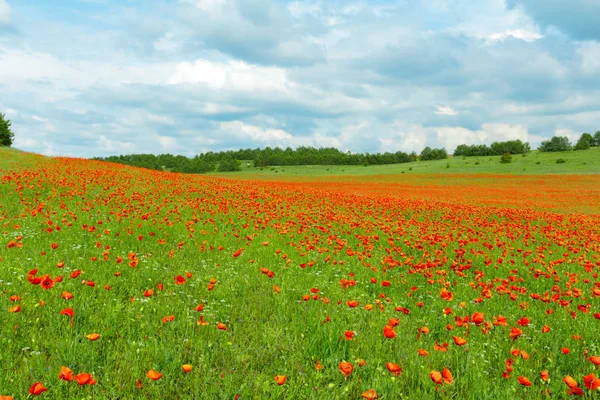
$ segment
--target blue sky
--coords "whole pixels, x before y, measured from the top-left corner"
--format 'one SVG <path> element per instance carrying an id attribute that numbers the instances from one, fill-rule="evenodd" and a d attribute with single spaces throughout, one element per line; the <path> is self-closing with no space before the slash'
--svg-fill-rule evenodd
<path id="1" fill-rule="evenodd" d="M 331 146 L 356 152 L 419 151 L 425 146 L 444 147 L 451 152 L 460 143 L 476 144 L 515 139 L 527 140 L 534 146 L 555 134 L 568 136 L 574 141 L 583 132 L 600 131 L 600 33 L 595 18 L 600 14 L 599 0 L 400 0 L 396 1 L 170 0 L 0 0 L 0 109 L 13 123 L 17 148 L 46 154 L 90 157 L 134 153 L 173 153 L 191 155 L 206 151 L 273 146 Z"/>

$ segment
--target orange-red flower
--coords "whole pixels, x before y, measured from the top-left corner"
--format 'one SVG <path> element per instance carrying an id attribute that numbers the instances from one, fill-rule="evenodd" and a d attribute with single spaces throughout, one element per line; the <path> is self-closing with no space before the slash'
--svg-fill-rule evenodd
<path id="1" fill-rule="evenodd" d="M 72 308 L 66 308 L 61 311 L 60 312 L 61 315 L 66 315 L 72 317 L 74 317 L 74 312 Z"/>
<path id="2" fill-rule="evenodd" d="M 435 370 L 432 370 L 430 373 L 430 377 L 435 384 L 441 385 L 443 384 L 443 380 L 442 376 L 440 372 Z"/>
<path id="3" fill-rule="evenodd" d="M 87 335 L 87 338 L 91 341 L 95 341 L 99 339 L 100 338 L 100 334 L 94 333 Z"/>
<path id="4" fill-rule="evenodd" d="M 526 386 L 528 387 L 532 385 L 532 383 L 527 377 L 523 376 L 519 376 L 517 379 L 521 385 Z"/>
<path id="5" fill-rule="evenodd" d="M 287 376 L 283 375 L 278 375 L 274 377 L 274 379 L 279 386 L 284 385 L 287 380 Z"/>
<path id="6" fill-rule="evenodd" d="M 32 395 L 39 395 L 44 392 L 48 391 L 48 389 L 40 382 L 35 382 L 29 389 L 29 393 Z"/>
<path id="7" fill-rule="evenodd" d="M 600 379 L 598 379 L 592 372 L 588 375 L 583 377 L 584 381 L 584 386 L 590 390 L 597 390 L 600 386 Z"/>
<path id="8" fill-rule="evenodd" d="M 347 362 L 340 362 L 339 365 L 339 370 L 344 374 L 346 378 L 351 374 L 353 370 L 353 366 L 351 363 Z"/>
<path id="9" fill-rule="evenodd" d="M 393 375 L 398 376 L 400 376 L 402 372 L 402 370 L 400 366 L 394 363 L 388 362 L 386 363 L 386 367 Z"/>
<path id="10" fill-rule="evenodd" d="M 514 340 L 515 340 L 519 338 L 522 334 L 523 333 L 521 329 L 514 327 L 511 328 L 510 337 Z"/>
<path id="11" fill-rule="evenodd" d="M 564 383 L 570 388 L 572 389 L 578 387 L 578 383 L 570 376 L 568 375 L 563 378 Z"/>
<path id="12" fill-rule="evenodd" d="M 81 373 L 73 377 L 79 385 L 83 385 L 90 384 L 90 385 L 95 384 L 95 381 L 90 373 Z"/>
<path id="13" fill-rule="evenodd" d="M 319 360 L 316 360 L 315 364 L 315 368 L 318 372 L 319 371 L 323 369 L 323 365 L 321 364 Z"/>
<path id="14" fill-rule="evenodd" d="M 396 333 L 393 327 L 386 325 L 383 330 L 384 337 L 390 339 L 392 339 L 396 337 Z"/>
<path id="15" fill-rule="evenodd" d="M 477 326 L 481 325 L 484 321 L 484 314 L 480 312 L 474 312 L 470 320 Z"/>
<path id="16" fill-rule="evenodd" d="M 161 379 L 162 375 L 160 372 L 153 370 L 149 370 L 146 375 L 147 378 L 155 381 Z"/>
<path id="17" fill-rule="evenodd" d="M 370 389 L 362 393 L 361 397 L 368 400 L 374 400 L 378 398 L 378 396 L 376 392 L 372 389 Z"/>
<path id="18" fill-rule="evenodd" d="M 186 373 L 188 373 L 192 371 L 193 370 L 193 366 L 189 364 L 185 364 L 182 366 L 182 370 Z"/>
<path id="19" fill-rule="evenodd" d="M 59 379 L 64 380 L 70 382 L 73 380 L 73 371 L 69 368 L 65 366 L 62 366 L 59 373 L 58 378 Z"/>
<path id="20" fill-rule="evenodd" d="M 459 346 L 462 346 L 467 343 L 467 340 L 461 337 L 457 336 L 452 336 L 453 339 L 455 344 Z"/>
<path id="21" fill-rule="evenodd" d="M 447 367 L 443 367 L 445 368 L 442 371 L 442 375 L 443 379 L 446 384 L 451 384 L 453 380 L 453 378 L 452 374 L 448 368 Z"/>
<path id="22" fill-rule="evenodd" d="M 55 283 L 54 280 L 52 280 L 48 274 L 42 277 L 40 282 L 40 286 L 45 290 L 53 288 Z"/>

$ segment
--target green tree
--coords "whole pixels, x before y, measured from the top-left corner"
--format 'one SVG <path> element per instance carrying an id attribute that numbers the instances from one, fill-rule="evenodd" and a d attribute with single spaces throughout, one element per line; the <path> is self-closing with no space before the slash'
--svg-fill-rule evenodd
<path id="1" fill-rule="evenodd" d="M 4 114 L 0 112 L 0 146 L 5 146 L 9 147 L 13 144 L 14 134 L 10 128 L 12 123 L 7 119 L 6 119 Z"/>
<path id="2" fill-rule="evenodd" d="M 217 169 L 219 172 L 223 172 L 240 171 L 241 169 L 241 162 L 232 158 L 225 158 L 220 161 Z"/>
<path id="3" fill-rule="evenodd" d="M 540 152 L 554 152 L 567 151 L 572 149 L 572 146 L 567 137 L 559 136 L 554 136 L 548 141 L 543 141 L 540 146 L 539 149 Z"/>
<path id="4" fill-rule="evenodd" d="M 591 134 L 587 133 L 583 133 L 576 144 L 575 147 L 576 150 L 584 150 L 589 149 L 594 141 L 594 139 Z"/>
<path id="5" fill-rule="evenodd" d="M 597 131 L 594 136 L 593 138 L 594 140 L 592 145 L 595 146 L 600 146 L 600 131 Z"/>

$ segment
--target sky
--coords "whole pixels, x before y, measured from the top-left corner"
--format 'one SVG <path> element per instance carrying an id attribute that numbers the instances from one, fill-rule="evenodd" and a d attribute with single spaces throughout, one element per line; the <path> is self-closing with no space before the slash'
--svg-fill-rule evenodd
<path id="1" fill-rule="evenodd" d="M 48 155 L 87 157 L 137 153 L 170 153 L 191 156 L 202 152 L 246 148 L 314 146 L 332 147 L 351 152 L 420 151 L 426 146 L 446 148 L 450 152 L 461 143 L 478 144 L 517 139 L 530 142 L 533 148 L 554 135 L 568 136 L 573 142 L 584 132 L 600 131 L 600 30 L 596 19 L 600 12 L 599 0 L 332 0 L 300 1 L 267 0 L 0 0 L 0 109 L 12 122 L 16 148 Z"/>

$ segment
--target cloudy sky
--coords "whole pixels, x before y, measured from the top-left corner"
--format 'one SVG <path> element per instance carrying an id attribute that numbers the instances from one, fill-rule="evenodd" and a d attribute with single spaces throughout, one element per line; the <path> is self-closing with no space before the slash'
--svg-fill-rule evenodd
<path id="1" fill-rule="evenodd" d="M 425 146 L 444 146 L 451 152 L 459 143 L 490 143 L 497 140 L 520 139 L 535 145 L 556 134 L 577 138 L 581 132 L 600 130 L 600 0 L 339 0 L 305 1 L 259 0 L 0 0 L 0 109 L 13 123 L 17 148 L 46 154 L 90 157 L 134 153 L 175 153 L 189 155 L 212 150 L 281 146 L 331 146 L 356 152 L 419 151 Z"/>

